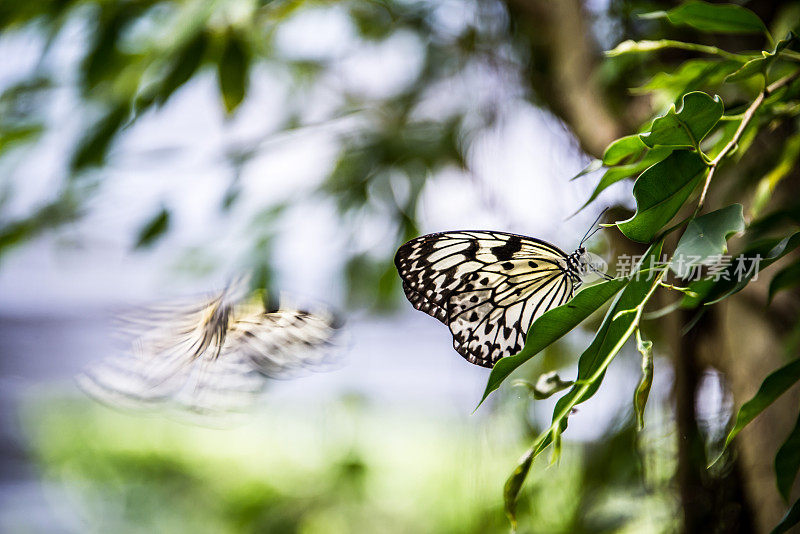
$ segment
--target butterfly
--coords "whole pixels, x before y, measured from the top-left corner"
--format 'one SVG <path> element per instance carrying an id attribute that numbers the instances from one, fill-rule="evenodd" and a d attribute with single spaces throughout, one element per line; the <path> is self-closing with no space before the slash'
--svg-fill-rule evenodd
<path id="1" fill-rule="evenodd" d="M 610 278 L 594 265 L 583 244 L 593 233 L 586 233 L 575 252 L 568 254 L 552 244 L 535 238 L 502 232 L 466 230 L 429 234 L 410 240 L 399 248 L 395 256 L 395 265 L 402 280 L 405 295 L 415 308 L 432 316 L 448 326 L 452 334 L 454 349 L 471 363 L 490 368 L 501 358 L 518 353 L 523 347 L 530 325 L 545 312 L 570 300 L 582 282 L 582 277 L 591 272 Z"/>
<path id="2" fill-rule="evenodd" d="M 127 354 L 106 359 L 91 366 L 77 378 L 79 386 L 92 397 L 106 404 L 121 408 L 144 409 L 169 406 L 194 413 L 215 415 L 245 410 L 260 395 L 269 379 L 290 377 L 305 369 L 318 369 L 328 363 L 337 346 L 337 337 L 340 326 L 336 317 L 324 310 L 303 311 L 285 303 L 274 309 L 267 309 L 259 293 L 243 300 L 242 281 L 204 299 L 142 309 L 136 313 L 122 317 L 123 333 L 131 340 Z"/>

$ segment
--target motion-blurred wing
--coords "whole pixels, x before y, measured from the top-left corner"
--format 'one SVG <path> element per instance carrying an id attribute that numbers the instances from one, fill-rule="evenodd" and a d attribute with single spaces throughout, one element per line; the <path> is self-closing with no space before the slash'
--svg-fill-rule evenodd
<path id="1" fill-rule="evenodd" d="M 454 339 L 454 348 L 471 363 L 491 368 L 500 358 L 516 354 L 522 348 L 529 328 L 533 321 L 547 310 L 562 304 L 571 298 L 579 279 L 569 271 L 566 254 L 555 246 L 533 238 L 506 233 L 485 231 L 458 231 L 425 235 L 412 240 L 400 247 L 395 257 L 395 264 L 402 280 L 405 294 L 414 307 L 438 319 L 449 327 Z"/>
<path id="2" fill-rule="evenodd" d="M 212 416 L 246 409 L 257 399 L 269 378 L 291 376 L 301 369 L 316 368 L 330 360 L 337 329 L 333 317 L 324 312 L 312 313 L 291 309 L 266 312 L 259 297 L 235 306 L 224 292 L 202 302 L 188 305 L 151 308 L 127 315 L 124 321 L 126 334 L 134 337 L 131 352 L 124 356 L 110 358 L 92 366 L 78 378 L 78 383 L 89 395 L 106 404 L 127 409 L 149 409 L 177 407 L 201 416 Z"/>
<path id="3" fill-rule="evenodd" d="M 310 312 L 288 308 L 282 308 L 276 311 L 255 310 L 251 309 L 238 313 L 232 323 L 222 354 L 235 354 L 266 376 L 273 378 L 281 378 L 295 375 L 303 369 L 317 370 L 331 363 L 337 348 L 336 338 L 339 328 L 335 316 L 324 311 Z"/>

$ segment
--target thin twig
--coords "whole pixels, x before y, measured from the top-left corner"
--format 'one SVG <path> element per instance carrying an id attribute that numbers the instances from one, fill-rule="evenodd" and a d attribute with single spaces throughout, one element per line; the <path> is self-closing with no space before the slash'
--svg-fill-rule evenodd
<path id="1" fill-rule="evenodd" d="M 737 145 L 744 131 L 751 121 L 758 109 L 767 97 L 776 91 L 790 83 L 800 76 L 800 70 L 791 74 L 774 82 L 763 89 L 743 114 L 742 120 L 733 137 L 710 163 L 708 172 L 698 204 L 692 217 L 696 217 L 702 208 L 712 179 L 716 169 L 723 158 L 727 156 Z"/>

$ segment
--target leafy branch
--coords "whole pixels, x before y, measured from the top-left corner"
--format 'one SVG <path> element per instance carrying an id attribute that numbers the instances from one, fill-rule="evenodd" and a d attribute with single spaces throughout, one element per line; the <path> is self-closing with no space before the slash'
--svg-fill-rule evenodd
<path id="1" fill-rule="evenodd" d="M 753 101 L 744 113 L 741 121 L 736 131 L 730 140 L 709 164 L 709 170 L 696 208 L 694 212 L 694 217 L 702 210 L 711 181 L 720 162 L 736 147 L 742 136 L 745 130 L 766 98 L 780 89 L 786 86 L 796 79 L 800 76 L 800 70 L 793 73 L 782 78 L 765 87 Z"/>

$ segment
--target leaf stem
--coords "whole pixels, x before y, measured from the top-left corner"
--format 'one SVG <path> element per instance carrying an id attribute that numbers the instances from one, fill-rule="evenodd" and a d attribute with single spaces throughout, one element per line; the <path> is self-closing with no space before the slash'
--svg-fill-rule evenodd
<path id="1" fill-rule="evenodd" d="M 767 97 L 776 91 L 790 83 L 800 76 L 800 70 L 793 73 L 782 78 L 765 87 L 742 115 L 742 121 L 731 139 L 710 163 L 708 173 L 696 208 L 692 217 L 696 217 L 702 209 L 711 181 L 718 166 L 722 159 L 728 155 L 736 146 L 743 135 L 744 131 L 751 121 L 758 109 Z"/>

